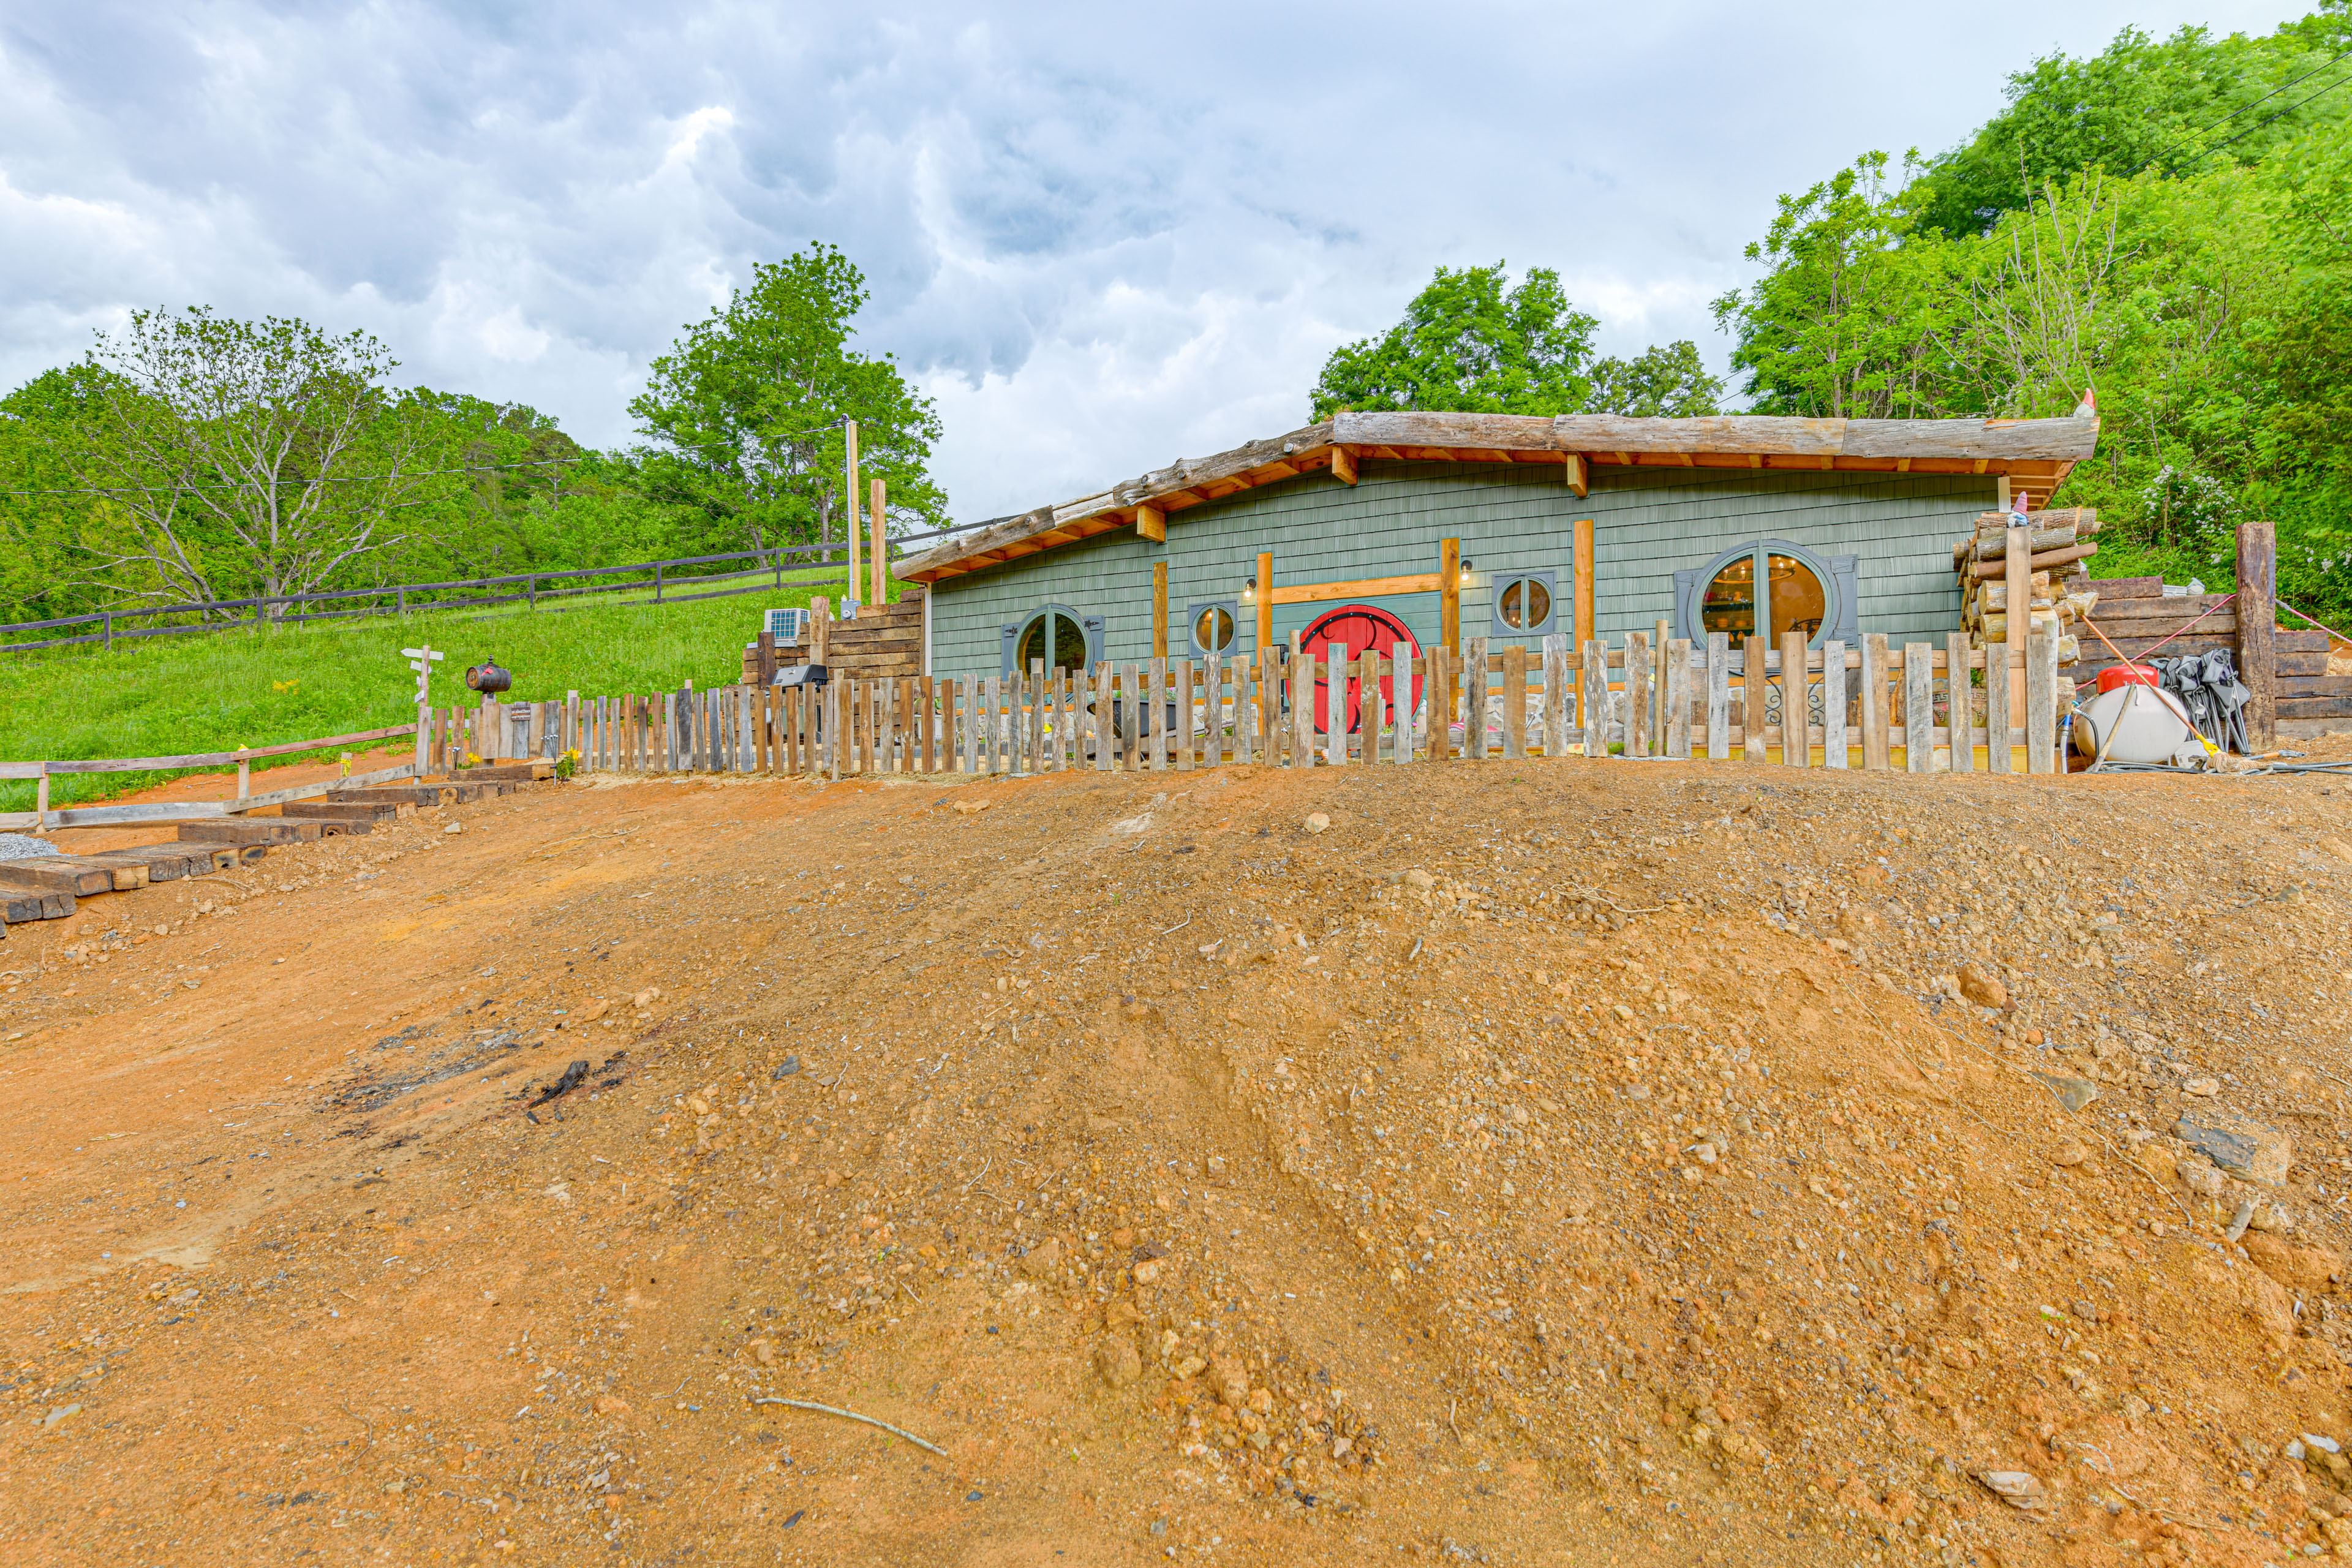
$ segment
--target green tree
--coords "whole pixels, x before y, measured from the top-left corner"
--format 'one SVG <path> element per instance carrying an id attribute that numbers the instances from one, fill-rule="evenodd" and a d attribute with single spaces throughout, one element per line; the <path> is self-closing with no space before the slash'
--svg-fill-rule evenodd
<path id="1" fill-rule="evenodd" d="M 909 387 L 889 354 L 874 359 L 850 349 L 853 317 L 869 298 L 862 274 L 837 248 L 816 244 L 775 264 L 756 266 L 752 284 L 684 332 L 668 353 L 653 362 L 648 385 L 629 405 L 650 445 L 635 455 L 636 473 L 652 499 L 688 509 L 700 519 L 700 544 L 712 550 L 844 538 L 845 419 L 857 421 L 861 485 L 877 477 L 887 482 L 890 527 L 945 524 L 947 498 L 927 473 L 931 447 L 942 435 L 933 403 Z"/>
<path id="2" fill-rule="evenodd" d="M 2262 38 L 2235 34 L 2216 39 L 2205 27 L 2184 27 L 2163 42 L 2126 26 L 2099 56 L 2079 59 L 2053 53 L 2008 79 L 2008 106 L 1964 142 L 1932 161 L 1916 199 L 1923 226 L 1956 236 L 1984 233 L 2006 212 L 2022 208 L 2049 183 L 2095 169 L 2123 177 L 2148 168 L 2166 177 L 2198 173 L 2222 160 L 2248 165 L 2319 127 L 2340 127 L 2352 98 L 2336 89 L 2347 73 L 2326 68 L 2352 38 L 2342 0 L 2335 1 Z"/>
<path id="3" fill-rule="evenodd" d="M 1822 417 L 1912 417 L 1939 413 L 1955 366 L 1949 339 L 1961 313 L 1961 299 L 1952 284 L 1956 258 L 1942 237 L 1919 232 L 1915 212 L 1902 193 L 1886 187 L 1887 154 L 1874 151 L 1801 195 L 1779 197 L 1779 211 L 1764 240 L 1749 245 L 1745 254 L 1768 269 L 1751 290 L 1727 292 L 1713 303 L 1717 324 L 1736 336 L 1733 368 L 1747 374 L 1745 391 L 1756 412 Z"/>
<path id="4" fill-rule="evenodd" d="M 1694 417 L 1718 414 L 1726 384 L 1706 369 L 1693 341 L 1682 340 L 1667 345 L 1654 345 L 1629 361 L 1605 357 L 1591 367 L 1591 388 L 1582 411 L 1643 417 Z"/>
<path id="5" fill-rule="evenodd" d="M 398 362 L 364 331 L 335 337 L 296 319 L 235 321 L 199 306 L 176 314 L 137 311 L 121 333 L 103 334 L 74 375 L 79 417 L 58 434 L 63 464 L 104 497 L 76 548 L 99 564 L 107 589 L 117 597 L 170 601 L 295 595 L 320 587 L 404 539 L 394 521 L 428 479 L 419 471 L 420 421 L 386 379 Z"/>
<path id="6" fill-rule="evenodd" d="M 1345 345 L 1331 353 L 1311 395 L 1311 418 L 1327 419 L 1342 407 L 1360 411 L 1406 410 L 1554 415 L 1581 411 L 1592 385 L 1588 374 L 1595 318 L 1574 308 L 1550 268 L 1531 268 L 1518 285 L 1507 287 L 1507 265 L 1454 269 L 1440 266 L 1433 279 L 1408 305 L 1403 321 L 1380 336 Z"/>

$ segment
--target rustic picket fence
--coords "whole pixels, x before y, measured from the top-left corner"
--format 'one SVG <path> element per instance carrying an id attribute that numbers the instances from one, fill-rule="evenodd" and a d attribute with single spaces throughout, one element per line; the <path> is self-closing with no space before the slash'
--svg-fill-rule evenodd
<path id="1" fill-rule="evenodd" d="M 429 764 L 439 767 L 449 745 L 465 744 L 483 759 L 578 751 L 583 770 L 625 772 L 754 772 L 836 778 L 889 773 L 1010 774 L 1080 770 L 1185 771 L 1230 763 L 1309 766 L 1570 755 L 1757 762 L 1879 771 L 2059 773 L 2064 713 L 2055 638 L 2035 632 L 2015 673 L 2008 648 L 1973 649 L 1964 635 L 1891 647 L 1883 635 L 1809 650 L 1793 633 L 1775 650 L 1758 638 L 1657 641 L 1645 634 L 1585 644 L 1574 664 L 1565 637 L 1491 651 L 1476 638 L 1461 653 L 1273 647 L 1261 655 L 1101 664 L 1087 673 L 1032 668 L 1001 675 L 837 679 L 822 688 L 728 687 L 582 699 L 484 712 L 481 741 L 436 722 Z M 1804 714 L 1801 740 L 1782 716 Z"/>

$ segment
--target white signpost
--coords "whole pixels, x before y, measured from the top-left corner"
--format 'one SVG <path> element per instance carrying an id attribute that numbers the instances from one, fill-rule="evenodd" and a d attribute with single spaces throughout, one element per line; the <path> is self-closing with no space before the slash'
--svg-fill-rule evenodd
<path id="1" fill-rule="evenodd" d="M 415 763 L 421 776 L 429 767 L 430 700 L 429 684 L 433 662 L 446 658 L 446 653 L 424 646 L 401 649 L 402 655 L 409 660 L 409 667 L 417 673 L 416 706 L 418 710 L 415 743 Z"/>

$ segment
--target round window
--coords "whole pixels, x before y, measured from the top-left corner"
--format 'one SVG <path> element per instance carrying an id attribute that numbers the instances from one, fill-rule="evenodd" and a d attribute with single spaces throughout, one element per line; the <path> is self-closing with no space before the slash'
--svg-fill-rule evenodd
<path id="1" fill-rule="evenodd" d="M 1721 632 L 1735 639 L 1761 635 L 1776 647 L 1785 633 L 1801 633 L 1810 644 L 1819 644 L 1828 627 L 1838 623 L 1837 592 L 1824 563 L 1796 546 L 1765 540 L 1725 552 L 1709 563 L 1691 599 L 1683 605 L 1684 623 L 1697 637 Z"/>
<path id="2" fill-rule="evenodd" d="M 1517 631 L 1541 626 L 1550 615 L 1551 595 L 1542 581 L 1532 578 L 1520 578 L 1513 581 L 1505 588 L 1499 602 L 1499 613 L 1505 625 Z"/>
<path id="3" fill-rule="evenodd" d="M 1084 626 L 1070 616 L 1049 611 L 1034 618 L 1024 630 L 1017 645 L 1015 669 L 1026 672 L 1037 660 L 1044 660 L 1050 669 L 1084 671 L 1087 666 L 1087 642 Z"/>
<path id="4" fill-rule="evenodd" d="M 1211 653 L 1221 653 L 1229 647 L 1234 633 L 1234 622 L 1232 615 L 1223 605 L 1210 605 L 1202 609 L 1196 616 L 1192 635 L 1196 646 Z"/>

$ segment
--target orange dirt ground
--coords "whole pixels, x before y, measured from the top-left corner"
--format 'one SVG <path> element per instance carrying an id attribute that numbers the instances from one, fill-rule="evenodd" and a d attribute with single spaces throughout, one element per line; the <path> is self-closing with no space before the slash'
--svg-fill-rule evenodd
<path id="1" fill-rule="evenodd" d="M 2352 1533 L 2330 1441 L 2352 1440 L 2343 1265 L 2352 780 L 1936 779 L 1579 761 L 833 786 L 749 780 L 559 784 L 271 856 L 249 870 L 90 900 L 74 921 L 10 928 L 1 949 L 1 1296 L 0 1562 L 33 1563 L 1299 1563 L 1398 1558 L 1537 1564 L 2282 1563 Z M 892 1423 L 944 1452 L 843 1418 L 756 1399 L 807 1399 Z M 533 1105 L 577 1061 L 579 1087 Z"/>

